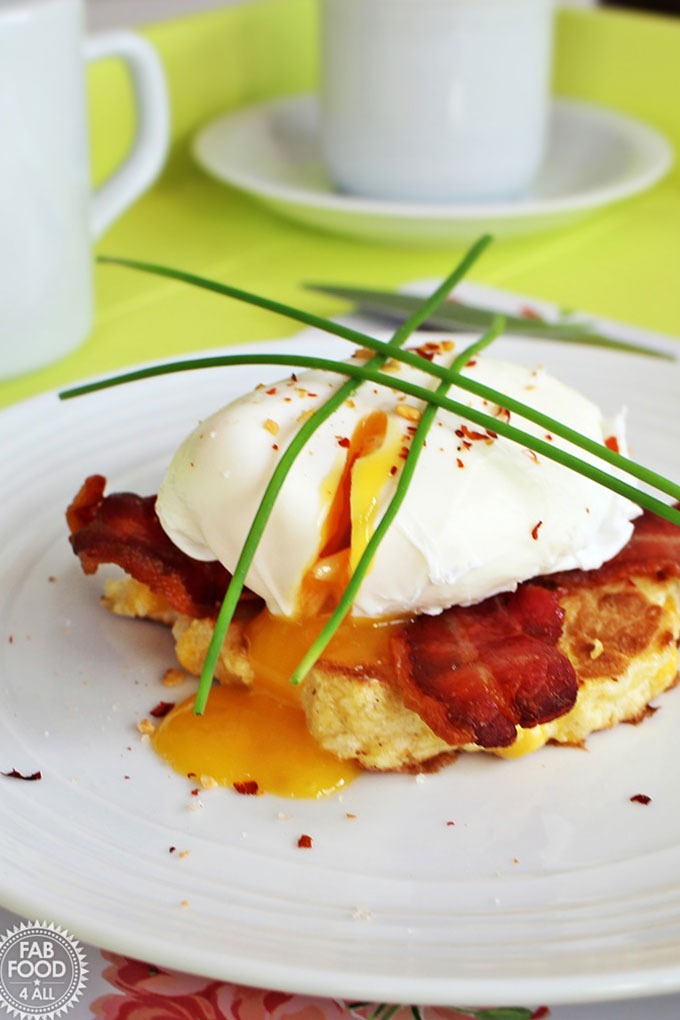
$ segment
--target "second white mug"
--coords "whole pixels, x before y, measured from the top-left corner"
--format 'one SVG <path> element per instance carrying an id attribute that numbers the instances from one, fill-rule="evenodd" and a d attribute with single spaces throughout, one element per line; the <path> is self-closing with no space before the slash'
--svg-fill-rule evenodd
<path id="1" fill-rule="evenodd" d="M 12 376 L 54 361 L 81 344 L 92 327 L 93 312 L 91 243 L 154 181 L 164 163 L 169 139 L 169 111 L 162 67 L 153 47 L 140 37 L 123 31 L 86 39 L 83 34 L 83 13 L 80 0 L 0 0 L 0 300 L 0 376 Z M 114 174 L 91 196 L 85 96 L 84 62 L 107 57 L 121 58 L 130 70 L 137 107 L 137 133 L 130 154 Z"/>
<path id="2" fill-rule="evenodd" d="M 320 69 L 321 145 L 327 172 L 340 190 L 373 198 L 441 203 L 513 198 L 527 189 L 538 171 L 545 149 L 549 102 L 552 37 L 552 0 L 320 0 Z"/>

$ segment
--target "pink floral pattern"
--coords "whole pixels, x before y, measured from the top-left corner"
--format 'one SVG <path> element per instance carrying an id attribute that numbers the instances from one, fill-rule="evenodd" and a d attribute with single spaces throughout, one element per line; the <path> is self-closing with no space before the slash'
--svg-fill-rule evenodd
<path id="1" fill-rule="evenodd" d="M 259 989 L 218 981 L 160 968 L 108 952 L 101 952 L 108 964 L 102 975 L 118 992 L 100 997 L 92 1005 L 93 1016 L 99 1020 L 343 1020 L 367 1020 L 371 1018 L 391 1020 L 467 1020 L 494 1020 L 494 1009 L 466 1011 L 454 1008 L 422 1007 L 418 1010 L 408 1006 L 388 1007 L 375 1004 L 349 1004 L 338 1000 L 317 998 Z M 516 1020 L 547 1020 L 549 1012 L 545 1006 L 533 1012 L 517 1009 Z"/>

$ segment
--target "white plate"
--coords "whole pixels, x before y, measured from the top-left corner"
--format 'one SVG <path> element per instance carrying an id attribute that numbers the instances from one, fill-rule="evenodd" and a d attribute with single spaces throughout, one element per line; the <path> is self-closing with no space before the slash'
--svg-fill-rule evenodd
<path id="1" fill-rule="evenodd" d="M 315 97 L 304 95 L 264 103 L 224 116 L 202 129 L 194 141 L 194 155 L 200 165 L 218 179 L 241 189 L 287 217 L 339 234 L 386 242 L 448 244 L 469 240 L 488 230 L 500 238 L 554 228 L 649 188 L 667 172 L 672 162 L 672 148 L 660 134 L 641 123 L 601 107 L 562 99 L 553 102 L 548 155 L 534 187 L 526 197 L 508 201 L 468 204 L 430 204 L 373 200 L 335 192 L 322 167 L 317 135 L 318 108 Z"/>
<path id="2" fill-rule="evenodd" d="M 426 1004 L 588 1001 L 680 990 L 680 787 L 677 782 L 680 689 L 663 696 L 661 710 L 639 727 L 623 726 L 592 738 L 588 751 L 553 748 L 514 763 L 472 755 L 434 776 L 364 775 L 340 797 L 316 802 L 242 796 L 220 788 L 192 798 L 189 783 L 163 766 L 136 730 L 136 722 L 168 693 L 159 680 L 172 658 L 170 637 L 162 627 L 110 617 L 98 604 L 102 577 L 85 578 L 68 546 L 62 511 L 88 472 L 106 473 L 113 488 L 153 492 L 175 443 L 203 416 L 240 390 L 287 374 L 285 369 L 221 369 L 143 382 L 64 403 L 47 394 L 0 414 L 6 481 L 0 509 L 0 770 L 43 771 L 39 783 L 0 778 L 0 902 L 24 916 L 55 919 L 86 941 L 164 965 L 235 981 L 327 996 Z M 678 471 L 680 368 L 629 356 L 508 340 L 506 348 L 528 361 L 540 360 L 613 408 L 628 402 L 636 455 L 668 474 Z M 267 345 L 268 350 L 338 353 L 345 345 L 317 334 Z M 310 851 L 295 847 L 302 832 L 314 838 Z M 648 807 L 628 800 L 638 792 L 653 797 Z"/>

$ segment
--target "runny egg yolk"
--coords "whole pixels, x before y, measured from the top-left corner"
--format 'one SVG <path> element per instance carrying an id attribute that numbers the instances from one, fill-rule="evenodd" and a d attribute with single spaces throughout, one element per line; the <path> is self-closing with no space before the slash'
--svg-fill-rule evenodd
<path id="1" fill-rule="evenodd" d="M 379 507 L 379 496 L 388 479 L 397 473 L 405 444 L 410 437 L 388 419 L 384 411 L 375 411 L 360 421 L 351 438 L 342 441 L 347 444 L 346 458 L 340 471 L 334 469 L 323 487 L 332 494 L 323 527 L 317 557 L 303 576 L 299 594 L 297 618 L 307 619 L 321 613 L 329 613 L 337 604 L 375 529 Z"/>
<path id="2" fill-rule="evenodd" d="M 376 411 L 361 421 L 348 445 L 346 460 L 329 505 L 317 558 L 303 577 L 298 603 L 298 613 L 294 619 L 274 616 L 266 608 L 249 623 L 246 630 L 249 662 L 255 677 L 252 688 L 219 686 L 212 690 L 204 716 L 193 715 L 193 697 L 176 707 L 163 720 L 154 736 L 154 749 L 178 772 L 200 781 L 202 776 L 244 792 L 270 793 L 291 798 L 317 798 L 341 790 L 362 771 L 354 762 L 341 761 L 321 748 L 309 733 L 300 701 L 300 688 L 292 685 L 289 678 L 327 620 L 373 530 L 380 491 L 390 473 L 399 447 L 393 441 L 386 444 L 387 415 Z M 379 667 L 390 662 L 390 639 L 403 620 L 374 620 L 347 617 L 324 653 L 324 658 L 343 667 Z"/>
<path id="3" fill-rule="evenodd" d="M 319 798 L 338 791 L 352 781 L 360 770 L 355 764 L 341 761 L 321 749 L 308 732 L 303 712 L 296 706 L 279 700 L 256 688 L 216 686 L 212 691 L 204 716 L 196 716 L 193 711 L 193 698 L 184 701 L 164 718 L 153 738 L 155 751 L 178 772 L 187 776 L 198 784 L 210 780 L 245 793 L 268 793 L 291 798 Z"/>

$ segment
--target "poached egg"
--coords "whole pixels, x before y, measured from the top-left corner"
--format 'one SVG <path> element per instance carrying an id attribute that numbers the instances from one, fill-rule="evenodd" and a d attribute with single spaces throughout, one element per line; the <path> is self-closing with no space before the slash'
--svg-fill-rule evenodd
<path id="1" fill-rule="evenodd" d="M 630 538 L 637 506 L 579 474 L 448 411 L 440 410 L 428 435 L 405 500 L 365 576 L 351 611 L 354 618 L 370 620 L 438 613 L 451 606 L 473 604 L 538 575 L 575 568 L 594 569 L 616 554 Z M 424 405 L 389 387 L 364 383 L 315 433 L 297 458 L 277 498 L 245 583 L 263 598 L 272 617 L 291 619 L 309 618 L 333 606 L 393 494 Z M 342 377 L 313 369 L 260 387 L 204 419 L 175 452 L 159 492 L 156 511 L 164 528 L 177 547 L 198 560 L 217 560 L 233 571 L 263 493 L 279 458 L 306 419 L 342 385 Z M 594 403 L 538 366 L 526 367 L 485 355 L 471 358 L 463 373 L 554 418 L 598 442 L 626 452 L 622 416 L 609 421 Z M 570 444 L 504 408 L 452 385 L 448 396 L 565 449 Z M 448 366 L 471 338 L 433 341 L 429 332 L 421 350 L 429 360 Z M 391 361 L 384 368 L 393 376 L 433 388 L 437 381 L 402 363 Z M 597 458 L 575 449 L 580 458 L 597 463 Z"/>

